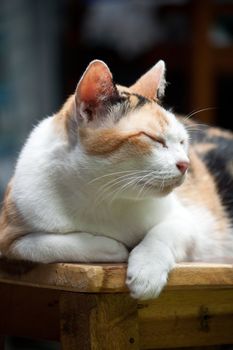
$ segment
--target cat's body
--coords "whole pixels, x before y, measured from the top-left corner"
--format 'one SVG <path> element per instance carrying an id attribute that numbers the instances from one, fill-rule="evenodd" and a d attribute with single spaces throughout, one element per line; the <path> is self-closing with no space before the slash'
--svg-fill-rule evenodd
<path id="1" fill-rule="evenodd" d="M 79 262 L 116 262 L 129 260 L 127 283 L 134 297 L 149 298 L 157 295 L 166 282 L 167 275 L 175 262 L 185 260 L 195 260 L 222 259 L 225 255 L 233 257 L 233 248 L 231 219 L 220 200 L 216 183 L 199 154 L 214 148 L 201 146 L 201 142 L 192 146 L 189 152 L 191 163 L 190 172 L 185 179 L 186 171 L 189 166 L 188 149 L 188 135 L 184 126 L 169 112 L 163 109 L 154 98 L 158 90 L 163 90 L 164 68 L 162 61 L 156 65 L 131 88 L 117 87 L 112 83 L 111 73 L 101 61 L 94 61 L 88 68 L 77 87 L 76 94 L 70 97 L 59 113 L 42 121 L 33 131 L 19 157 L 14 177 L 9 185 L 0 219 L 0 251 L 8 258 L 30 260 L 40 262 L 68 261 Z M 228 134 L 228 142 L 232 144 L 232 135 Z"/>

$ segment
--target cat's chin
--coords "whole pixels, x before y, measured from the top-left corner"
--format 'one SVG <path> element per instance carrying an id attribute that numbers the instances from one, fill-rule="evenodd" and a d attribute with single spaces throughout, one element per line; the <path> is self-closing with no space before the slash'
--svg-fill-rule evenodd
<path id="1" fill-rule="evenodd" d="M 145 189 L 140 193 L 140 191 L 135 193 L 130 194 L 128 193 L 125 197 L 125 199 L 136 200 L 142 200 L 156 198 L 161 198 L 166 196 L 170 194 L 174 189 L 180 185 L 176 184 L 178 185 L 172 185 L 164 187 L 161 191 L 161 188 L 157 186 L 151 186 Z"/>
<path id="2" fill-rule="evenodd" d="M 141 182 L 141 183 L 138 184 L 145 190 L 141 192 L 141 197 L 163 197 L 167 195 L 172 192 L 175 188 L 179 186 L 184 182 L 185 178 L 185 176 L 181 176 L 171 181 L 170 183 L 166 184 L 160 183 L 162 184 L 155 184 L 151 183 L 149 184 Z"/>
<path id="3" fill-rule="evenodd" d="M 185 180 L 185 176 L 183 176 L 181 177 L 173 183 L 169 185 L 165 186 L 161 192 L 161 196 L 165 196 L 170 193 L 177 187 L 178 187 L 183 184 L 184 180 Z"/>

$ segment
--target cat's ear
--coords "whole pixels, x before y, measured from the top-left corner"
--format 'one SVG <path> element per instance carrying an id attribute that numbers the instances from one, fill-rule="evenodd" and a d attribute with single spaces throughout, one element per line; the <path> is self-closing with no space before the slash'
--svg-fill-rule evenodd
<path id="1" fill-rule="evenodd" d="M 148 71 L 138 79 L 136 83 L 130 87 L 130 90 L 135 93 L 142 95 L 148 98 L 153 99 L 157 97 L 162 97 L 164 94 L 166 84 L 165 75 L 165 64 L 163 60 L 160 60 Z"/>
<path id="2" fill-rule="evenodd" d="M 104 114 L 104 109 L 108 103 L 113 99 L 118 96 L 118 93 L 116 87 L 113 82 L 112 75 L 107 65 L 103 61 L 97 60 L 93 60 L 88 66 L 86 70 L 80 80 L 77 86 L 75 94 L 75 98 L 77 118 L 78 118 L 80 122 L 88 122 L 94 120 L 102 111 Z"/>

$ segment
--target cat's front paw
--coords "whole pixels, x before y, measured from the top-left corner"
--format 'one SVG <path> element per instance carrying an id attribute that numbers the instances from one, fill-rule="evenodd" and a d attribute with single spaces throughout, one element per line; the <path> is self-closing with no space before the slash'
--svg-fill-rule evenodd
<path id="1" fill-rule="evenodd" d="M 129 258 L 126 283 L 130 291 L 131 296 L 134 298 L 144 300 L 148 299 L 152 299 L 158 296 L 166 284 L 167 280 L 168 274 L 171 268 L 170 262 L 166 261 L 162 262 L 150 253 L 151 252 L 142 251 L 136 247 L 131 253 Z"/>

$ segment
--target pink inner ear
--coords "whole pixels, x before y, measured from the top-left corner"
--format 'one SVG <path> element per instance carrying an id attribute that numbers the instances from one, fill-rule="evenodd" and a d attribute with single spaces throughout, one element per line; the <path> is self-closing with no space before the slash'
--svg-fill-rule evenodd
<path id="1" fill-rule="evenodd" d="M 130 87 L 130 90 L 135 93 L 139 94 L 151 99 L 155 98 L 157 95 L 158 90 L 161 88 L 161 84 L 164 84 L 165 80 L 164 79 L 165 68 L 164 63 L 163 61 L 160 61 L 155 65 L 147 72 L 143 75 L 139 79 L 135 84 Z"/>
<path id="2" fill-rule="evenodd" d="M 154 80 L 150 79 L 139 79 L 141 80 L 137 82 L 132 86 L 131 85 L 130 90 L 135 93 L 139 94 L 146 97 L 150 99 L 154 99 L 157 95 L 157 88 L 155 87 Z"/>
<path id="3" fill-rule="evenodd" d="M 84 102 L 91 105 L 95 106 L 99 104 L 100 102 L 105 100 L 115 94 L 116 90 L 114 85 L 112 81 L 112 75 L 107 66 L 103 62 L 97 61 L 93 61 L 88 67 L 86 71 L 81 79 L 76 91 L 77 98 L 79 102 Z"/>

